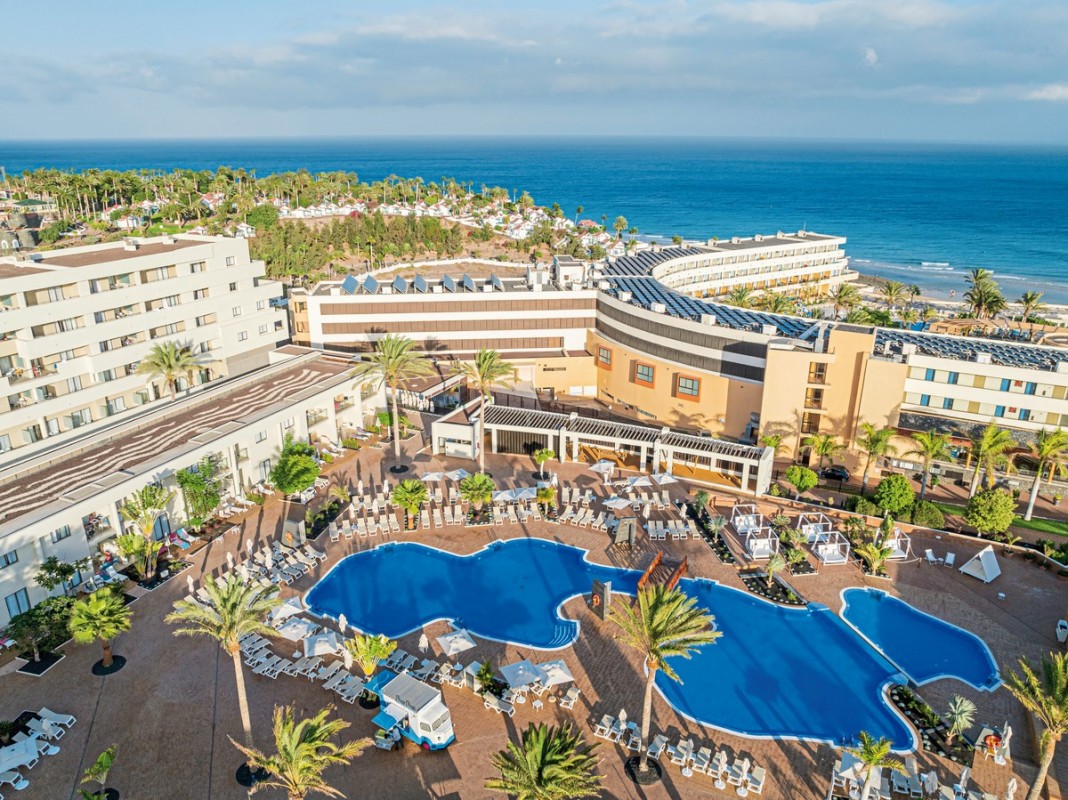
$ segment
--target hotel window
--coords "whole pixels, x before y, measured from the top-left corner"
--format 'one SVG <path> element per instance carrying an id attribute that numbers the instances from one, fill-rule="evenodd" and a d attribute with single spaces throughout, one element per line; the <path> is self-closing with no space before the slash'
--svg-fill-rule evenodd
<path id="1" fill-rule="evenodd" d="M 255 436 L 255 443 L 261 443 L 267 439 L 267 431 L 258 431 Z"/>
<path id="2" fill-rule="evenodd" d="M 241 342 L 248 340 L 248 333 L 245 331 L 240 331 L 238 334 L 238 341 Z"/>
<path id="3" fill-rule="evenodd" d="M 49 302 L 53 302 L 60 301 L 64 299 L 63 291 L 61 287 L 49 287 L 47 290 L 47 294 Z"/>
<path id="4" fill-rule="evenodd" d="M 283 420 L 282 426 L 285 430 L 293 427 L 295 423 L 295 417 L 290 417 Z"/>
<path id="5" fill-rule="evenodd" d="M 802 416 L 801 433 L 806 434 L 811 434 L 818 433 L 821 419 L 821 414 L 806 412 Z"/>
<path id="6" fill-rule="evenodd" d="M 81 376 L 75 376 L 67 379 L 67 386 L 68 392 L 74 392 L 79 391 L 83 388 L 82 383 Z"/>
<path id="7" fill-rule="evenodd" d="M 700 380 L 679 375 L 677 379 L 676 388 L 677 395 L 681 396 L 697 398 L 700 393 Z"/>
<path id="8" fill-rule="evenodd" d="M 958 372 L 949 372 L 947 381 L 950 385 L 954 385 L 958 384 L 959 376 Z"/>
<path id="9" fill-rule="evenodd" d="M 180 303 L 180 298 L 178 295 L 166 296 L 162 301 L 164 307 L 177 307 Z"/>
<path id="10" fill-rule="evenodd" d="M 256 302 L 256 309 L 259 310 L 264 310 L 266 307 L 266 301 L 264 300 L 260 300 Z"/>
<path id="11" fill-rule="evenodd" d="M 654 386 L 655 370 L 653 366 L 637 362 L 635 362 L 634 382 L 640 384 L 650 386 Z"/>
<path id="12" fill-rule="evenodd" d="M 238 284 L 235 282 L 231 282 L 229 285 L 229 291 L 232 292 L 236 292 L 238 289 Z"/>
<path id="13" fill-rule="evenodd" d="M 0 569 L 2 569 L 12 565 L 18 562 L 18 552 L 13 550 L 0 555 Z"/>
<path id="14" fill-rule="evenodd" d="M 821 388 L 810 388 L 806 390 L 805 399 L 805 408 L 821 409 L 824 395 L 824 390 Z"/>
<path id="15" fill-rule="evenodd" d="M 51 540 L 53 544 L 57 543 L 71 536 L 71 530 L 69 525 L 65 525 L 51 532 Z"/>
<path id="16" fill-rule="evenodd" d="M 21 589 L 5 597 L 7 611 L 10 617 L 14 617 L 29 610 L 30 606 L 27 589 Z"/>
<path id="17" fill-rule="evenodd" d="M 232 308 L 232 315 L 233 317 L 237 317 L 241 315 L 242 311 L 241 307 L 237 306 Z"/>
<path id="18" fill-rule="evenodd" d="M 928 368 L 925 372 L 925 381 L 934 381 L 935 377 L 935 370 Z"/>
<path id="19" fill-rule="evenodd" d="M 811 362 L 809 367 L 808 378 L 808 383 L 822 384 L 826 382 L 826 373 L 827 367 L 826 363 L 818 362 Z"/>
<path id="20" fill-rule="evenodd" d="M 233 266 L 236 262 L 236 258 L 232 256 L 227 256 L 225 262 L 227 267 L 228 266 Z"/>
<path id="21" fill-rule="evenodd" d="M 270 326 L 266 324 L 259 326 L 259 335 L 266 335 L 269 331 Z"/>
<path id="22" fill-rule="evenodd" d="M 598 347 L 598 363 L 605 367 L 610 367 L 612 362 L 612 352 L 610 349 L 603 347 Z"/>
<path id="23" fill-rule="evenodd" d="M 205 262 L 192 262 L 190 268 L 191 274 L 195 274 L 204 271 L 205 267 Z"/>
<path id="24" fill-rule="evenodd" d="M 6 452 L 12 450 L 10 435 L 6 434 L 0 436 L 0 452 Z"/>
<path id="25" fill-rule="evenodd" d="M 208 297 L 208 291 L 207 287 L 202 289 L 198 289 L 194 291 L 194 300 L 200 300 L 204 299 Z"/>
<path id="26" fill-rule="evenodd" d="M 953 398 L 944 398 L 943 403 L 943 409 L 948 409 L 946 410 L 952 409 L 953 405 Z"/>
<path id="27" fill-rule="evenodd" d="M 930 395 L 922 394 L 920 397 L 920 406 L 930 406 Z"/>
<path id="28" fill-rule="evenodd" d="M 1005 406 L 999 405 L 995 407 L 994 416 L 999 418 L 1005 416 Z"/>

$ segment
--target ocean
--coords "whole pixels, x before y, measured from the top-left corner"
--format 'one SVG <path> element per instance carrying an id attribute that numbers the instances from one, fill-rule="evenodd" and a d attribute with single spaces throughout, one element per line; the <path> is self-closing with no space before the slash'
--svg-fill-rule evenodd
<path id="1" fill-rule="evenodd" d="M 531 193 L 538 204 L 558 202 L 570 217 L 583 205 L 582 218 L 625 216 L 641 237 L 667 241 L 674 234 L 701 239 L 804 229 L 847 236 L 846 251 L 857 271 L 917 284 L 936 297 L 963 292 L 965 272 L 978 266 L 992 270 L 1010 300 L 1031 289 L 1044 291 L 1049 302 L 1068 303 L 1068 148 L 1014 147 L 643 138 L 412 138 L 380 139 L 76 141 L 0 142 L 0 162 L 10 174 L 38 167 L 69 169 L 213 169 L 220 165 L 253 169 L 260 174 L 305 168 L 312 172 L 348 170 L 367 182 L 394 175 L 437 181 L 444 176 Z"/>

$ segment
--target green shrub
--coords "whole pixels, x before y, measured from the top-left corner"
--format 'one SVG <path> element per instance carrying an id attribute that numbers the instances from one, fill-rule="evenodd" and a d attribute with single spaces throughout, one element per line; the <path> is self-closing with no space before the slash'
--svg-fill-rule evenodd
<path id="1" fill-rule="evenodd" d="M 939 508 L 929 501 L 916 501 L 911 510 L 911 519 L 913 524 L 930 528 L 941 529 L 945 527 L 945 519 L 943 514 Z"/>
<path id="2" fill-rule="evenodd" d="M 847 510 L 860 514 L 871 516 L 877 516 L 879 513 L 879 508 L 872 502 L 866 498 L 859 496 L 851 496 L 846 501 L 845 505 Z"/>
<path id="3" fill-rule="evenodd" d="M 251 502 L 255 504 L 260 506 L 264 505 L 266 499 L 264 494 L 259 493 L 255 492 L 247 492 L 245 496 Z"/>
<path id="4" fill-rule="evenodd" d="M 1015 518 L 1016 502 L 1008 491 L 997 489 L 977 492 L 969 501 L 964 512 L 964 518 L 966 522 L 976 528 L 979 533 L 990 535 L 1004 533 L 1011 525 Z"/>
<path id="5" fill-rule="evenodd" d="M 351 450 L 359 450 L 361 446 L 360 440 L 352 437 L 342 439 L 341 443 L 344 448 Z"/>
<path id="6" fill-rule="evenodd" d="M 782 497 L 782 491 L 780 487 L 777 483 L 773 483 L 769 489 L 768 494 L 773 497 Z"/>
<path id="7" fill-rule="evenodd" d="M 885 512 L 891 514 L 897 518 L 904 511 L 912 506 L 915 498 L 915 493 L 909 481 L 903 474 L 891 474 L 882 479 L 876 488 L 873 497 L 874 503 Z"/>

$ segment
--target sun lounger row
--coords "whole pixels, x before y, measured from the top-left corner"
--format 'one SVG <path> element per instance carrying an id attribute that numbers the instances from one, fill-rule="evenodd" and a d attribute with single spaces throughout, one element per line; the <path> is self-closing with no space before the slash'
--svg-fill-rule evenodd
<path id="1" fill-rule="evenodd" d="M 713 755 L 711 746 L 706 746 L 696 749 L 692 739 L 680 740 L 676 745 L 669 745 L 666 737 L 660 734 L 650 744 L 646 755 L 659 761 L 663 753 L 667 753 L 672 764 L 682 767 L 685 775 L 690 776 L 698 774 L 710 776 L 717 781 L 717 787 L 720 783 L 746 789 L 746 793 L 761 795 L 766 781 L 766 770 L 759 766 L 754 767 L 748 758 L 735 758 L 728 764 L 728 754 L 723 749 Z"/>
<path id="2" fill-rule="evenodd" d="M 666 521 L 658 520 L 650 520 L 647 526 L 650 540 L 663 541 L 669 538 L 673 540 L 684 540 L 692 537 L 698 539 L 700 535 L 699 530 L 694 520 L 690 519 L 685 520 L 671 519 Z"/>
<path id="3" fill-rule="evenodd" d="M 12 736 L 13 744 L 0 748 L 0 753 L 7 768 L 0 772 L 0 786 L 9 785 L 18 792 L 29 787 L 29 781 L 18 771 L 22 769 L 32 769 L 39 761 L 42 756 L 52 756 L 60 753 L 60 748 L 55 742 L 64 737 L 67 731 L 75 724 L 76 720 L 73 716 L 54 712 L 44 706 L 26 722 L 27 732 L 19 731 Z"/>

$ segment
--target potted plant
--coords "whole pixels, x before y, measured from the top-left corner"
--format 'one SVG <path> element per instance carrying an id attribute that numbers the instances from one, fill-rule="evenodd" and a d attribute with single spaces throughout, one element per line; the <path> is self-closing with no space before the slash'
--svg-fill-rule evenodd
<path id="1" fill-rule="evenodd" d="M 96 760 L 85 772 L 80 783 L 97 783 L 100 788 L 95 792 L 89 792 L 85 790 L 80 790 L 83 800 L 119 800 L 120 795 L 118 791 L 106 787 L 107 778 L 116 756 L 117 746 L 112 745 L 100 754 Z"/>

